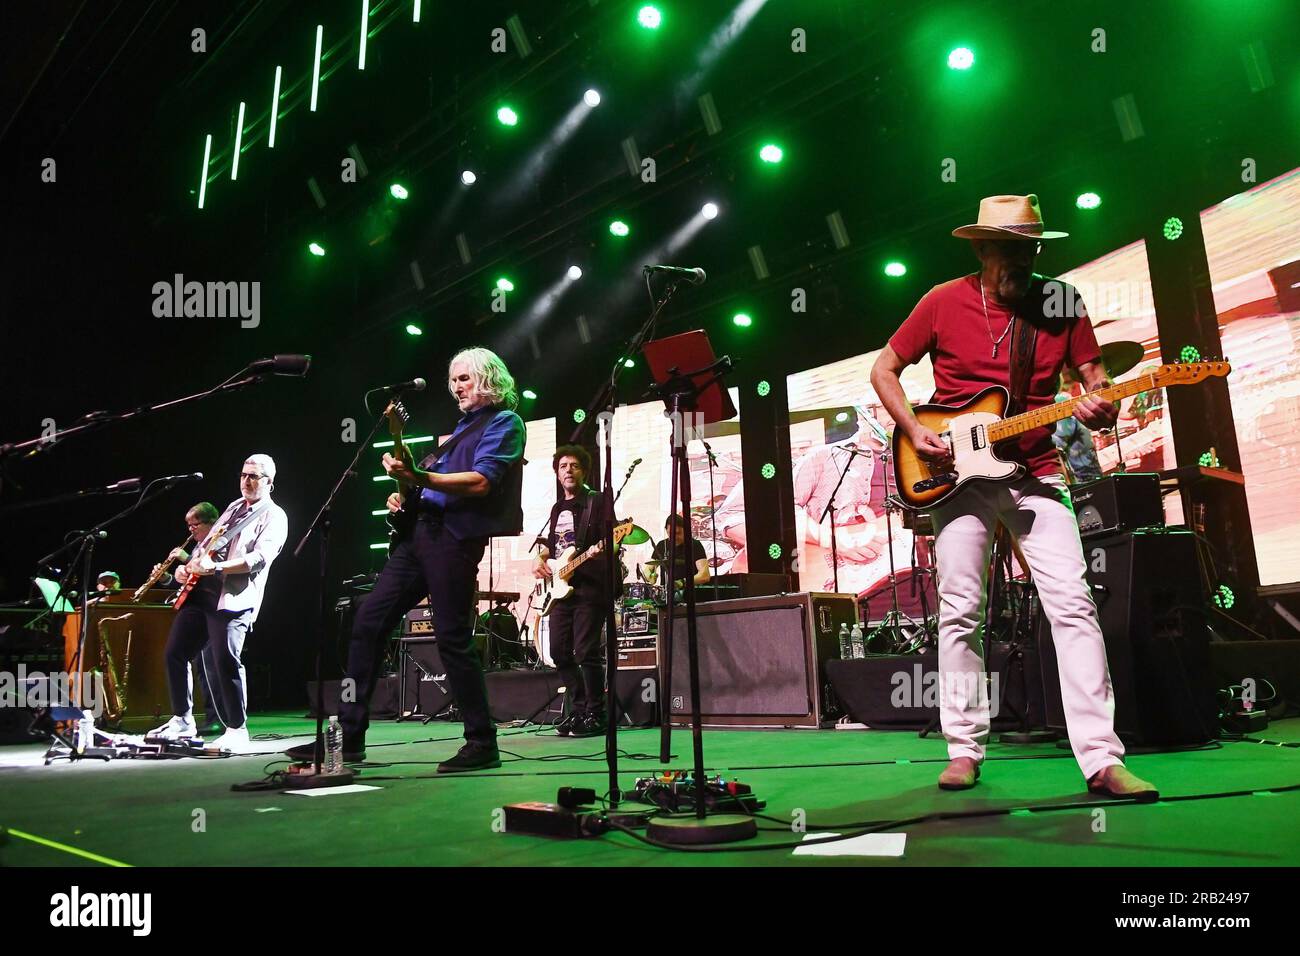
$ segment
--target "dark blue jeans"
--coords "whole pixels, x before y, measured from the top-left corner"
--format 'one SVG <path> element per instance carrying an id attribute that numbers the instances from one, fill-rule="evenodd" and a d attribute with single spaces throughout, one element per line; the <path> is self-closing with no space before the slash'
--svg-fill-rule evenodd
<path id="1" fill-rule="evenodd" d="M 355 698 L 340 703 L 340 723 L 348 739 L 363 739 L 369 723 L 369 704 L 376 685 L 376 665 L 381 645 L 407 612 L 428 594 L 435 638 L 450 690 L 462 714 L 466 741 L 495 746 L 496 732 L 489 713 L 485 679 L 481 660 L 472 643 L 478 567 L 487 544 L 487 538 L 459 539 L 435 522 L 421 519 L 407 540 L 395 547 L 370 594 L 365 598 L 354 620 L 345 675 L 355 681 Z"/>
<path id="2" fill-rule="evenodd" d="M 251 627 L 251 610 L 235 613 L 216 610 L 216 598 L 200 590 L 195 590 L 174 619 L 165 649 L 165 657 L 172 708 L 175 715 L 190 716 L 192 708 L 192 683 L 190 663 L 200 657 L 211 695 L 209 702 L 222 724 L 229 728 L 243 727 L 246 721 L 247 699 L 246 674 L 241 657 L 244 644 Z"/>

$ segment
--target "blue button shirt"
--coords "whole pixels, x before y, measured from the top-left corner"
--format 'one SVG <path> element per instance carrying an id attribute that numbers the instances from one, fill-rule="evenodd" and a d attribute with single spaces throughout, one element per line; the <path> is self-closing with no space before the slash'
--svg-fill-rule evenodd
<path id="1" fill-rule="evenodd" d="M 439 475 L 472 471 L 484 475 L 491 487 L 489 494 L 481 497 L 457 495 L 426 488 L 421 492 L 421 510 L 442 515 L 444 524 L 457 538 L 486 537 L 517 533 L 522 523 L 521 497 L 522 468 L 519 464 L 523 456 L 526 432 L 522 418 L 512 411 L 493 407 L 484 407 L 465 414 L 453 429 L 453 438 L 484 416 L 491 416 L 476 440 L 472 438 L 459 444 L 426 468 Z"/>

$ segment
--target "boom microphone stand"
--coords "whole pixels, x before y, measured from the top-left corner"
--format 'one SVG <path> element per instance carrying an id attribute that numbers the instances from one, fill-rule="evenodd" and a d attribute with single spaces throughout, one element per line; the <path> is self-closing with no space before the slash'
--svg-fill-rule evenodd
<path id="1" fill-rule="evenodd" d="M 355 776 L 350 769 L 342 768 L 331 774 L 322 773 L 322 764 L 325 755 L 324 722 L 323 661 L 326 646 L 324 624 L 327 614 L 326 602 L 328 594 L 327 579 L 330 521 L 330 511 L 335 500 L 347 479 L 356 475 L 361 457 L 371 445 L 378 431 L 386 423 L 386 413 L 380 413 L 364 441 L 360 443 L 352 460 L 340 475 L 305 533 L 293 551 L 295 559 L 299 556 L 313 536 L 319 531 L 319 568 L 316 630 L 318 639 L 315 671 L 316 675 L 317 695 L 316 703 L 317 717 L 314 772 L 299 774 L 293 785 L 297 788 L 318 788 L 351 784 Z M 394 398 L 403 391 L 399 389 L 394 391 Z"/>

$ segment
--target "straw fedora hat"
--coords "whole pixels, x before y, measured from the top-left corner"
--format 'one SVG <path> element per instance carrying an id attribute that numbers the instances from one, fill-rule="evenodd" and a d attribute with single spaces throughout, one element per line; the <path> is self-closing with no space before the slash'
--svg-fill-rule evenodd
<path id="1" fill-rule="evenodd" d="M 953 230 L 952 235 L 958 238 L 1003 240 L 1017 238 L 1029 240 L 1055 239 L 1067 237 L 1069 233 L 1044 230 L 1037 195 L 1031 194 L 1026 196 L 1006 195 L 988 197 L 981 200 L 977 222 Z"/>

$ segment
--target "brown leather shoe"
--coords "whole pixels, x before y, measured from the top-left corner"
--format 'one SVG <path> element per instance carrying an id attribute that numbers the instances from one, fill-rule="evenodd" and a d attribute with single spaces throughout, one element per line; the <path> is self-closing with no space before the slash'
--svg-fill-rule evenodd
<path id="1" fill-rule="evenodd" d="M 1117 798 L 1132 799 L 1140 803 L 1156 802 L 1159 797 L 1158 789 L 1152 784 L 1139 778 L 1121 764 L 1106 767 L 1093 776 L 1088 782 L 1088 788 L 1090 792 Z"/>
<path id="2" fill-rule="evenodd" d="M 939 776 L 938 783 L 939 788 L 945 790 L 963 790 L 973 788 L 980 774 L 979 764 L 972 758 L 966 757 L 959 757 L 951 760 L 946 768 Z"/>

